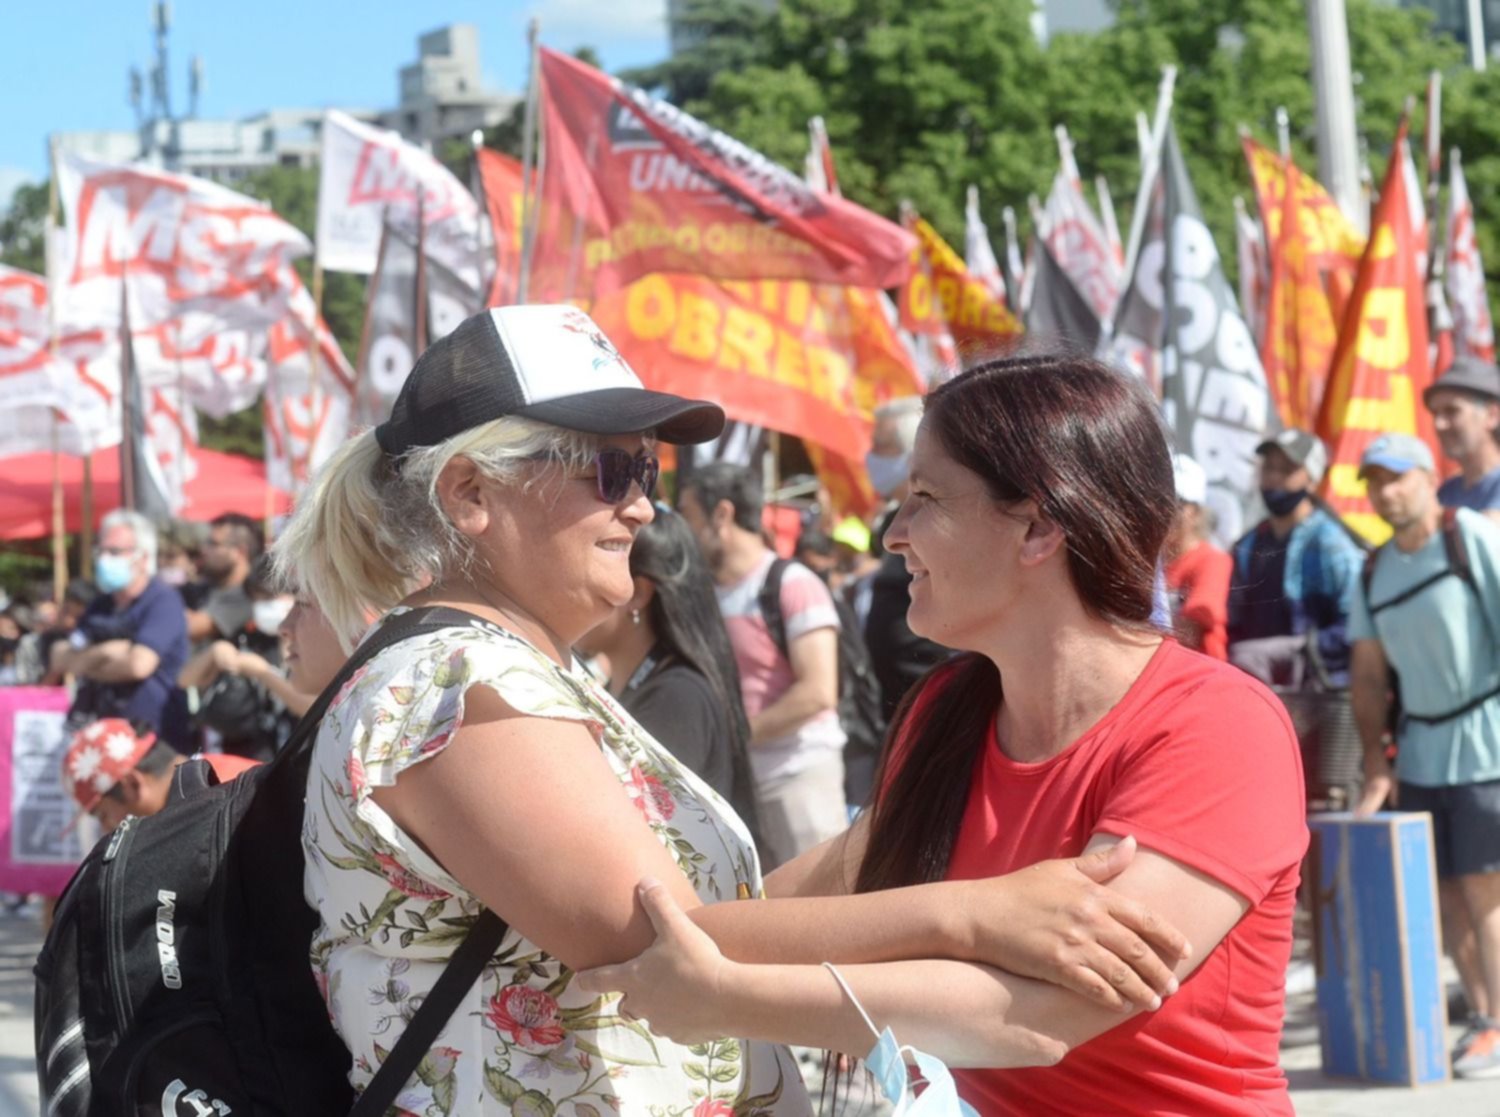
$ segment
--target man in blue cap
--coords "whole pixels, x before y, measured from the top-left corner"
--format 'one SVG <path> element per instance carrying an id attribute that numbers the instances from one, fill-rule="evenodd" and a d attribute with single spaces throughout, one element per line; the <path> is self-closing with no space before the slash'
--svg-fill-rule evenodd
<path id="1" fill-rule="evenodd" d="M 1386 434 L 1373 441 L 1362 456 L 1360 472 L 1375 511 L 1393 528 L 1393 537 L 1373 555 L 1351 609 L 1349 632 L 1352 643 L 1351 698 L 1364 749 L 1365 785 L 1356 814 L 1372 813 L 1390 796 L 1400 809 L 1432 815 L 1445 944 L 1459 971 L 1472 1012 L 1469 1025 L 1454 1051 L 1454 1072 L 1461 1077 L 1500 1077 L 1500 838 L 1500 546 L 1500 524 L 1469 509 L 1445 510 L 1439 502 L 1435 462 L 1426 444 L 1411 434 Z M 1392 669 L 1398 678 L 1402 709 L 1394 731 L 1398 749 L 1394 774 L 1385 754 L 1384 739 L 1390 710 Z"/>

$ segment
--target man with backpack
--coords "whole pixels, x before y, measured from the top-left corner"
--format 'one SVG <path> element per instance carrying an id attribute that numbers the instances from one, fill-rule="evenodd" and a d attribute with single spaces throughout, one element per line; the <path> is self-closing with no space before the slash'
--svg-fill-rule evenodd
<path id="1" fill-rule="evenodd" d="M 847 828 L 843 752 L 847 738 L 839 718 L 839 618 L 830 590 L 801 563 L 781 563 L 762 535 L 763 491 L 754 473 L 745 467 L 717 461 L 693 470 L 679 496 L 679 511 L 697 539 L 716 582 L 716 590 L 740 674 L 742 693 L 752 732 L 750 757 L 760 804 L 763 837 L 770 862 L 780 865 Z"/>
<path id="2" fill-rule="evenodd" d="M 1445 945 L 1454 958 L 1473 1014 L 1453 1054 L 1455 1073 L 1462 1077 L 1500 1077 L 1500 848 L 1500 544 L 1500 526 L 1480 513 L 1440 506 L 1434 458 L 1425 443 L 1410 434 L 1386 434 L 1369 444 L 1359 467 L 1375 510 L 1393 529 L 1393 538 L 1370 557 L 1354 600 L 1349 630 L 1353 645 L 1351 693 L 1365 758 L 1365 788 L 1355 813 L 1368 815 L 1390 796 L 1402 811 L 1429 812 L 1432 817 Z M 1384 743 L 1393 693 L 1399 694 L 1401 711 L 1394 730 L 1398 751 L 1393 774 Z"/>

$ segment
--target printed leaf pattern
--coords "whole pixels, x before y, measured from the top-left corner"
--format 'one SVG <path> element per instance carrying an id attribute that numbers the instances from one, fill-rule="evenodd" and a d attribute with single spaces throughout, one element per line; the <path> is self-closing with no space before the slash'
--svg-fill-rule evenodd
<path id="1" fill-rule="evenodd" d="M 523 714 L 572 720 L 589 728 L 626 796 L 705 902 L 762 895 L 760 871 L 747 832 L 724 801 L 637 725 L 615 700 L 583 673 L 564 670 L 520 638 L 478 620 L 388 648 L 355 675 L 325 716 L 313 758 L 303 841 L 308 858 L 307 890 L 322 919 L 309 957 L 332 1020 L 355 1055 L 351 1081 L 365 1087 L 481 912 L 481 905 L 380 811 L 370 793 L 394 784 L 403 771 L 443 751 L 462 723 L 465 690 L 487 685 Z M 642 1023 L 621 1017 L 615 996 L 592 996 L 571 988 L 572 972 L 512 931 L 471 995 L 444 1030 L 398 1098 L 393 1112 L 428 1117 L 502 1113 L 541 1117 L 615 1117 L 626 1112 L 668 1117 L 811 1114 L 811 1103 L 786 1049 L 728 1039 L 687 1047 L 654 1036 Z"/>

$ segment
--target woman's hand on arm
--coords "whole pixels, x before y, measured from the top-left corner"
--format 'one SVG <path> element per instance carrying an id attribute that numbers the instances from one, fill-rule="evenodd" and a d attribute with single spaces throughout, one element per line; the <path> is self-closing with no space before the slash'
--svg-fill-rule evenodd
<path id="1" fill-rule="evenodd" d="M 468 690 L 463 727 L 439 754 L 403 771 L 395 785 L 375 789 L 374 800 L 454 877 L 523 936 L 574 969 L 627 959 L 646 949 L 654 939 L 651 923 L 635 901 L 635 883 L 646 874 L 661 880 L 679 905 L 691 909 L 700 901 L 605 760 L 595 739 L 581 723 L 519 715 L 487 687 Z"/>
<path id="2" fill-rule="evenodd" d="M 1172 965 L 1189 954 L 1187 939 L 1148 904 L 1105 885 L 1129 869 L 1137 852 L 1133 839 L 1097 849 L 1079 858 L 1048 861 L 996 879 L 939 883 L 838 897 L 820 896 L 815 882 L 858 870 L 840 865 L 847 853 L 836 838 L 775 873 L 770 883 L 798 886 L 795 895 L 754 904 L 707 905 L 691 916 L 729 958 L 742 962 L 818 964 L 822 962 L 868 963 L 920 958 L 942 958 L 980 963 L 1061 986 L 1115 1012 L 1130 1004 L 1146 1009 L 1177 988 Z M 849 846 L 863 849 L 864 833 L 858 821 L 848 834 Z"/>
<path id="3" fill-rule="evenodd" d="M 578 978 L 586 990 L 625 992 L 629 1011 L 650 1020 L 654 1031 L 680 1039 L 729 1034 L 863 1054 L 874 1042 L 862 1020 L 822 967 L 814 965 L 748 965 L 725 959 L 690 918 L 670 914 L 667 898 L 654 888 L 641 898 L 657 927 L 667 929 L 647 953 L 627 963 L 605 967 Z M 878 1028 L 890 1026 L 900 1040 L 943 1058 L 952 1065 L 998 1067 L 1048 1064 L 1141 1011 L 1140 1007 L 1112 1008 L 1062 987 L 969 962 L 916 960 L 899 962 L 842 965 L 840 969 Z M 1122 894 L 1148 905 L 1187 931 L 1200 948 L 1192 959 L 1180 958 L 1172 966 L 1178 979 L 1186 979 L 1247 911 L 1249 902 L 1226 886 L 1163 855 L 1147 850 L 1137 853 L 1115 882 Z M 1096 836 L 1095 844 L 1108 847 L 1114 839 Z"/>

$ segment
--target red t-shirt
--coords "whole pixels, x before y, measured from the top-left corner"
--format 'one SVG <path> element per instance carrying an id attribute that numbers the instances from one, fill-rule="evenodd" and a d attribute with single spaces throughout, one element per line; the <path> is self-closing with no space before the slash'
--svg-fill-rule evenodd
<path id="1" fill-rule="evenodd" d="M 1271 693 L 1244 673 L 1166 641 L 1117 706 L 1064 752 L 1042 763 L 1023 764 L 1008 760 L 997 744 L 993 723 L 975 769 L 973 786 L 949 869 L 948 879 L 977 879 L 1001 875 L 1050 858 L 1078 856 L 1094 833 L 1127 836 L 1228 886 L 1252 904 L 1246 915 L 1158 1012 L 1138 1015 L 1073 1051 L 1056 1067 L 955 1071 L 961 1095 L 987 1117 L 1047 1115 L 1095 1117 L 1100 1114 L 1289 1115 L 1293 1113 L 1278 1056 L 1299 867 L 1307 844 L 1300 753 L 1284 709 Z M 916 715 L 943 690 L 945 675 L 930 682 Z"/>
<path id="2" fill-rule="evenodd" d="M 1190 622 L 1200 630 L 1201 634 L 1198 650 L 1219 660 L 1227 660 L 1227 604 L 1233 567 L 1233 557 L 1205 542 L 1201 543 L 1180 555 L 1165 567 L 1165 575 L 1168 586 L 1179 602 L 1174 611 L 1179 618 Z"/>
<path id="3" fill-rule="evenodd" d="M 216 753 L 214 754 L 202 754 L 200 758 L 207 762 L 218 778 L 219 782 L 227 782 L 250 769 L 259 766 L 261 762 L 231 754 Z"/>

